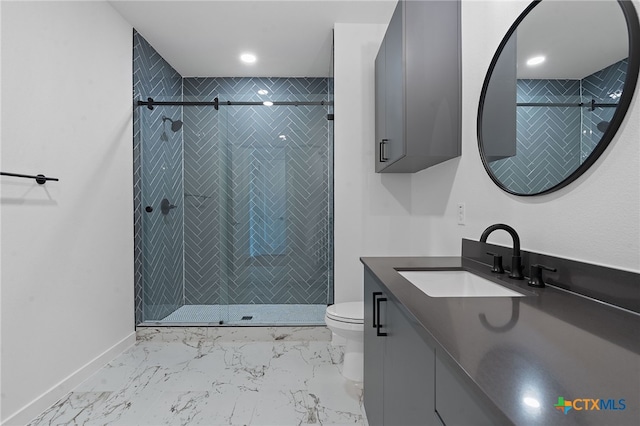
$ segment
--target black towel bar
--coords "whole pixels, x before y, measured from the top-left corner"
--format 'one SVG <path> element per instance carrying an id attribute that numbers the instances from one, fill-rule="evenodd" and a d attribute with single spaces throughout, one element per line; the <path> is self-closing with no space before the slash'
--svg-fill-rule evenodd
<path id="1" fill-rule="evenodd" d="M 0 172 L 1 177 L 2 176 L 7 176 L 24 178 L 35 179 L 37 183 L 42 185 L 46 183 L 46 181 L 59 181 L 59 178 L 47 177 L 41 174 L 35 175 L 29 175 L 13 173 L 4 172 Z"/>

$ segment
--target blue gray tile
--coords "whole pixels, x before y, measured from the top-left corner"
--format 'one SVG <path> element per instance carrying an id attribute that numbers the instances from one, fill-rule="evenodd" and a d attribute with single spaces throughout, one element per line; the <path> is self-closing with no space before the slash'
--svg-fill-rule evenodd
<path id="1" fill-rule="evenodd" d="M 498 179 L 509 189 L 522 194 L 538 193 L 554 186 L 566 178 L 582 164 L 600 140 L 602 133 L 597 127 L 599 122 L 610 121 L 616 108 L 601 108 L 591 111 L 586 107 L 518 106 L 517 117 L 516 155 L 490 163 L 490 168 Z M 524 103 L 588 103 L 593 99 L 599 103 L 615 102 L 609 95 L 623 86 L 627 63 L 626 59 L 580 80 L 542 80 L 522 79 L 518 80 L 517 101 Z"/>
<path id="2" fill-rule="evenodd" d="M 163 318 L 183 305 L 260 304 L 327 304 L 333 301 L 332 122 L 327 121 L 326 114 L 333 110 L 326 106 L 297 106 L 257 107 L 221 106 L 219 112 L 211 107 L 156 106 L 152 111 L 142 107 L 134 109 L 135 265 L 136 323 Z M 182 78 L 138 33 L 134 33 L 134 97 L 141 100 L 151 97 L 158 101 L 211 101 L 217 96 L 223 101 L 318 101 L 330 99 L 331 78 Z M 166 215 L 160 214 L 160 202 L 165 197 L 178 207 Z M 178 133 L 170 131 L 170 123 L 162 120 L 164 116 L 185 122 Z M 144 212 L 147 205 L 153 207 L 153 213 Z M 267 90 L 269 94 L 259 95 L 259 89 Z"/>

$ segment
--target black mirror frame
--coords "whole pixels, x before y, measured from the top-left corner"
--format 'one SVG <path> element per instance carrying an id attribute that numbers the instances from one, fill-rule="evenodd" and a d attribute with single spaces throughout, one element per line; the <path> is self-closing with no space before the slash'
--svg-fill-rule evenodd
<path id="1" fill-rule="evenodd" d="M 635 90 L 640 70 L 640 25 L 637 12 L 631 0 L 617 0 L 626 21 L 628 32 L 629 54 L 627 72 L 625 79 L 623 92 L 613 117 L 599 142 L 590 154 L 579 167 L 563 180 L 557 184 L 543 191 L 529 194 L 523 194 L 511 190 L 498 180 L 490 168 L 483 149 L 482 134 L 482 118 L 485 98 L 489 83 L 497 62 L 505 46 L 521 22 L 542 0 L 534 0 L 520 15 L 511 26 L 501 42 L 491 62 L 484 81 L 480 97 L 477 120 L 477 129 L 478 147 L 483 165 L 489 176 L 499 188 L 508 193 L 519 196 L 532 196 L 548 194 L 558 190 L 568 185 L 574 181 L 593 165 L 610 144 L 621 125 L 631 104 Z"/>

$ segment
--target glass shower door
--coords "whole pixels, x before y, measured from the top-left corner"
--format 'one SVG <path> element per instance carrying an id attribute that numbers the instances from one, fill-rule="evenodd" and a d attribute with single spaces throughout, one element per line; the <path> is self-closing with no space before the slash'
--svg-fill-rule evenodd
<path id="1" fill-rule="evenodd" d="M 196 322 L 225 324 L 229 322 L 228 303 L 228 278 L 229 260 L 226 255 L 230 241 L 230 231 L 227 216 L 230 195 L 228 191 L 227 155 L 221 134 L 224 118 L 224 112 L 215 110 L 212 106 L 190 106 L 184 108 L 184 194 L 184 300 L 185 308 L 200 313 Z"/>
<path id="2" fill-rule="evenodd" d="M 184 148 L 184 140 L 195 137 L 204 139 L 203 144 L 211 144 L 212 140 L 201 134 L 193 122 L 184 121 L 183 106 L 155 106 L 153 110 L 145 108 L 140 111 L 142 237 L 143 322 L 166 325 L 177 324 L 220 324 L 228 321 L 226 293 L 218 290 L 226 285 L 226 278 L 221 277 L 215 259 L 202 256 L 202 252 L 195 251 L 185 244 L 195 238 L 203 244 L 217 244 L 218 239 L 217 232 L 207 233 L 207 229 L 203 227 L 194 235 L 185 232 L 185 221 L 207 221 L 211 217 L 216 217 L 220 208 L 214 193 L 209 193 L 211 188 L 200 186 L 195 187 L 185 184 L 184 174 L 193 170 L 185 168 L 184 159 L 187 154 Z M 190 282 L 198 285 L 187 288 L 185 284 L 185 262 L 195 259 L 198 266 L 187 269 L 191 276 Z M 203 291 L 211 292 L 215 288 L 216 300 L 202 298 Z M 171 99 L 156 99 L 156 101 L 171 101 Z"/>
<path id="3" fill-rule="evenodd" d="M 153 110 L 140 107 L 141 129 L 140 205 L 142 224 L 142 252 L 143 322 L 166 325 L 178 324 L 285 325 L 322 323 L 326 306 L 332 299 L 332 143 L 326 105 L 297 105 L 248 105 L 240 98 L 238 105 L 221 104 L 218 110 L 211 106 L 177 106 L 155 105 Z M 220 99 L 233 99 L 239 95 L 219 94 Z M 327 98 L 319 93 L 318 101 Z"/>
<path id="4" fill-rule="evenodd" d="M 231 323 L 251 314 L 254 305 L 272 306 L 278 310 L 276 322 L 283 323 L 299 321 L 282 305 L 297 306 L 316 305 L 323 314 L 332 292 L 330 288 L 332 267 L 330 250 L 331 220 L 330 140 L 328 135 L 327 108 L 321 105 L 305 106 L 286 105 L 264 106 L 220 106 L 221 137 L 224 144 L 225 175 L 228 186 L 227 210 L 222 217 L 229 240 L 225 256 L 227 260 L 228 290 Z M 221 94 L 219 99 L 226 99 L 227 95 Z"/>
<path id="5" fill-rule="evenodd" d="M 180 120 L 181 107 L 173 106 L 162 106 L 151 110 L 140 108 L 141 179 L 142 231 L 143 267 L 142 271 L 143 289 L 143 321 L 154 321 L 161 320 L 175 311 L 183 304 L 182 282 L 183 278 L 182 255 L 183 240 L 182 235 L 182 175 L 181 130 L 173 131 L 171 120 Z"/>

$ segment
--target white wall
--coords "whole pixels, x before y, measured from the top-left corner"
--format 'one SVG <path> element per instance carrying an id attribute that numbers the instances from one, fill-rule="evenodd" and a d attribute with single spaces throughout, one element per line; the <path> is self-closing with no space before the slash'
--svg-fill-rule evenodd
<path id="1" fill-rule="evenodd" d="M 61 179 L 42 186 L 29 180 L 1 177 L 1 248 L 2 424 L 24 424 L 129 345 L 134 342 L 133 244 L 132 83 L 132 28 L 106 2 L 2 2 L 2 85 L 1 170 L 31 174 L 41 173 Z"/>
<path id="2" fill-rule="evenodd" d="M 2 340 L 2 280 L 1 276 L 2 266 L 2 243 L 1 245 L 2 237 L 2 213 L 1 200 L 0 203 L 0 423 L 2 423 L 3 415 L 3 405 L 1 401 L 2 388 L 2 357 L 4 353 L 3 349 Z M 2 166 L 1 162 L 2 156 L 2 139 L 1 135 L 2 123 L 2 84 L 0 84 L 0 167 Z M 2 68 L 1 64 L 2 52 L 2 37 L 1 26 L 0 28 L 0 83 L 2 80 Z M 2 21 L 2 2 L 0 2 L 0 26 Z M 2 194 L 2 187 L 0 182 L 0 201 Z"/>
<path id="3" fill-rule="evenodd" d="M 511 225 L 520 233 L 523 249 L 640 272 L 640 85 L 637 89 L 632 106 L 619 132 L 605 153 L 587 173 L 567 187 L 550 195 L 524 198 L 508 195 L 493 184 L 482 166 L 477 146 L 476 120 L 479 97 L 485 75 L 496 48 L 511 24 L 530 1 L 486 1 L 462 0 L 463 95 L 462 156 L 413 175 L 382 175 L 374 173 L 374 106 L 373 61 L 382 37 L 380 25 L 337 24 L 335 30 L 335 293 L 336 302 L 362 299 L 362 267 L 357 258 L 361 256 L 429 255 L 433 256 L 460 255 L 462 238 L 477 239 L 487 226 L 500 221 Z M 466 203 L 466 226 L 457 225 L 456 206 L 458 202 Z M 494 233 L 490 242 L 511 245 L 507 233 Z M 635 7 L 640 10 L 640 2 L 634 0 Z"/>
<path id="4" fill-rule="evenodd" d="M 335 45 L 334 58 L 335 85 L 334 158 L 334 206 L 335 270 L 335 302 L 362 299 L 362 270 L 358 257 L 366 255 L 399 255 L 413 253 L 415 244 L 411 236 L 412 227 L 404 221 L 412 218 L 406 201 L 411 182 L 409 175 L 388 176 L 373 173 L 374 139 L 374 61 L 387 25 L 357 24 L 336 24 L 334 28 Z M 396 199 L 397 192 L 405 199 Z"/>

